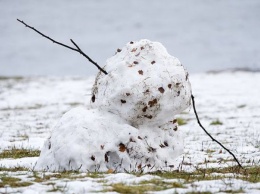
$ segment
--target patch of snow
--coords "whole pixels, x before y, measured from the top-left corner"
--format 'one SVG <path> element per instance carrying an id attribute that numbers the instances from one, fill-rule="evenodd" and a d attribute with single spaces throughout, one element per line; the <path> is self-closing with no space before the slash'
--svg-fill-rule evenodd
<path id="1" fill-rule="evenodd" d="M 33 170 L 37 160 L 38 160 L 38 157 L 23 157 L 25 158 L 13 159 L 1 159 L 0 164 L 3 167 L 9 168 L 22 167 L 28 168 L 32 170 Z"/>
<path id="2" fill-rule="evenodd" d="M 161 179 L 161 177 L 152 175 L 148 175 L 138 176 L 130 174 L 122 173 L 116 173 L 118 174 L 114 174 L 106 175 L 107 176 L 103 179 L 109 184 L 114 184 L 121 183 L 129 185 L 133 184 L 137 184 L 143 181 L 148 181 L 154 179 Z"/>

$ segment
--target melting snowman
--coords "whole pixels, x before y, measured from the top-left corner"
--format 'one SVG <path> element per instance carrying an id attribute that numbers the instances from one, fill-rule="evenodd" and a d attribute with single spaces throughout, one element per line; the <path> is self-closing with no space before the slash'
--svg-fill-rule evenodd
<path id="1" fill-rule="evenodd" d="M 174 168 L 174 164 L 177 157 L 181 155 L 183 151 L 183 138 L 178 126 L 175 116 L 190 106 L 191 96 L 191 88 L 187 72 L 178 59 L 168 54 L 164 46 L 160 43 L 147 40 L 142 40 L 134 42 L 129 42 L 122 49 L 118 49 L 115 55 L 107 60 L 106 64 L 103 69 L 109 74 L 106 75 L 101 72 L 97 75 L 92 90 L 92 95 L 88 106 L 73 109 L 63 115 L 61 119 L 54 128 L 50 136 L 46 141 L 41 151 L 41 153 L 34 170 L 59 171 L 69 170 L 111 172 L 148 172 L 158 170 L 166 170 Z"/>

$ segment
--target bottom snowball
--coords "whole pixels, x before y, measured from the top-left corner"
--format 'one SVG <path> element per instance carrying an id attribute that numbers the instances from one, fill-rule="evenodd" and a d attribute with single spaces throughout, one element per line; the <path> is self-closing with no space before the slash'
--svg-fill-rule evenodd
<path id="1" fill-rule="evenodd" d="M 51 135 L 46 141 L 42 149 L 41 154 L 34 170 L 53 171 L 75 170 L 84 171 L 88 171 L 92 172 L 97 171 L 104 172 L 109 171 L 124 172 L 151 171 L 172 168 L 174 164 L 176 157 L 182 154 L 183 146 L 183 139 L 177 130 L 176 123 L 170 122 L 162 126 L 140 126 L 139 129 L 133 127 L 128 124 L 121 118 L 114 114 L 97 109 L 75 108 L 63 115 L 61 119 L 55 127 Z"/>

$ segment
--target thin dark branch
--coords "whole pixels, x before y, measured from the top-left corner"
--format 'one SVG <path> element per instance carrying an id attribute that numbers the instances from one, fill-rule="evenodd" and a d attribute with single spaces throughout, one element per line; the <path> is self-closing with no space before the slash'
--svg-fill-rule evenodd
<path id="1" fill-rule="evenodd" d="M 71 39 L 69 40 L 75 45 L 73 46 L 77 46 L 76 47 L 80 52 L 81 50 L 77 44 Z M 91 60 L 90 58 L 89 60 Z M 87 57 L 88 59 L 88 56 Z"/>
<path id="2" fill-rule="evenodd" d="M 54 43 L 58 44 L 59 45 L 63 46 L 67 48 L 75 51 L 78 52 L 78 50 L 74 48 L 59 42 L 58 42 L 51 38 L 45 35 L 33 27 L 30 26 L 23 21 L 22 21 L 18 19 L 17 19 L 19 22 L 23 24 L 27 27 L 33 30 L 44 37 L 48 39 Z"/>
<path id="3" fill-rule="evenodd" d="M 81 50 L 75 42 L 71 39 L 71 42 L 78 48 L 76 49 L 74 48 L 62 43 L 55 40 L 47 36 L 36 29 L 34 27 L 30 26 L 23 21 L 18 19 L 16 20 L 23 24 L 24 24 L 26 28 L 27 27 L 31 29 L 39 34 L 45 38 L 53 42 L 54 43 L 67 48 L 74 51 L 79 53 L 83 55 L 86 58 L 93 64 L 102 72 L 105 74 L 109 74 L 103 69 L 87 55 Z"/>
<path id="4" fill-rule="evenodd" d="M 194 96 L 192 94 L 191 96 L 193 107 L 193 108 L 197 121 L 199 125 L 210 138 L 217 143 L 230 154 L 232 155 L 234 159 L 237 163 L 239 166 L 239 167 L 243 168 L 241 164 L 240 164 L 238 160 L 233 153 L 222 144 L 219 141 L 212 137 L 202 125 L 200 122 L 196 109 L 195 104 Z"/>
<path id="5" fill-rule="evenodd" d="M 71 39 L 70 39 L 73 44 L 75 45 L 78 50 L 78 52 L 84 56 L 86 58 L 93 64 L 102 72 L 106 75 L 109 74 L 103 69 L 95 62 L 81 50 L 77 44 Z"/>

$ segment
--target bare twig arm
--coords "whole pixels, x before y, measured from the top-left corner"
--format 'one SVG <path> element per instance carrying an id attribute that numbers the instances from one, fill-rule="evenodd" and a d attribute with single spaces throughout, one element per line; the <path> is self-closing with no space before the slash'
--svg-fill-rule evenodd
<path id="1" fill-rule="evenodd" d="M 71 39 L 71 42 L 78 48 L 76 49 L 74 48 L 62 43 L 55 40 L 47 36 L 36 29 L 34 27 L 30 26 L 23 21 L 18 19 L 16 20 L 23 24 L 24 24 L 26 28 L 27 27 L 31 29 L 39 34 L 45 38 L 53 42 L 54 43 L 67 48 L 74 51 L 79 53 L 83 55 L 86 58 L 99 69 L 102 73 L 107 74 L 109 74 L 103 69 L 87 55 L 81 50 L 75 42 Z"/>
<path id="2" fill-rule="evenodd" d="M 67 48 L 75 51 L 78 52 L 78 50 L 74 48 L 59 42 L 54 40 L 54 39 L 51 38 L 45 35 L 33 27 L 30 26 L 23 21 L 22 21 L 18 19 L 17 19 L 19 22 L 25 25 L 25 27 L 27 27 L 31 29 L 44 37 L 48 39 L 54 43 L 58 44 L 59 45 L 63 46 Z"/>
<path id="3" fill-rule="evenodd" d="M 100 71 L 107 75 L 108 73 L 103 69 L 95 62 L 81 50 L 77 44 L 71 39 L 70 39 L 73 44 L 75 45 L 78 50 L 78 52 L 88 59 L 91 63 L 95 65 Z"/>
<path id="4" fill-rule="evenodd" d="M 222 144 L 219 141 L 212 137 L 202 125 L 200 122 L 196 109 L 195 104 L 194 96 L 192 94 L 191 96 L 193 107 L 193 108 L 197 121 L 199 125 L 210 138 L 217 143 L 230 154 L 232 155 L 234 159 L 237 163 L 239 166 L 239 167 L 243 168 L 241 164 L 240 164 L 238 160 L 233 153 Z"/>

